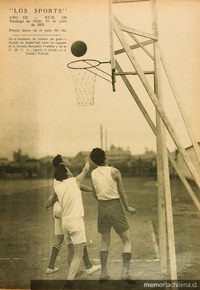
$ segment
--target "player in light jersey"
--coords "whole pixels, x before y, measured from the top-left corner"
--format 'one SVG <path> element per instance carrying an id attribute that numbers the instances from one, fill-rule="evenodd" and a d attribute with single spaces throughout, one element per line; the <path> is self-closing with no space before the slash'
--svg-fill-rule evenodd
<path id="1" fill-rule="evenodd" d="M 46 274 L 50 274 L 58 271 L 58 268 L 54 266 L 58 254 L 64 239 L 64 236 L 62 228 L 62 214 L 60 205 L 56 196 L 53 193 L 53 197 L 52 194 L 48 199 L 45 204 L 46 208 L 50 208 L 53 204 L 53 215 L 55 223 L 55 229 L 56 241 L 52 248 L 49 264 L 46 270 Z M 87 249 L 87 248 L 86 244 L 84 248 L 83 260 L 86 270 L 86 274 L 90 275 L 97 271 L 101 269 L 101 265 L 93 265 L 90 261 Z M 73 175 L 69 169 L 71 163 L 69 159 L 62 156 L 58 154 L 53 160 L 52 163 L 55 168 L 57 168 L 59 164 L 64 164 L 68 172 L 68 176 L 73 178 Z M 82 184 L 81 183 L 80 189 L 83 191 L 88 192 L 92 192 L 92 188 Z M 68 250 L 71 254 L 73 251 L 73 244 L 71 243 L 69 244 L 68 245 Z M 80 276 L 83 272 L 84 271 L 79 271 L 76 275 L 76 277 Z M 68 263 L 70 264 L 71 262 L 70 254 Z"/>
<path id="2" fill-rule="evenodd" d="M 125 280 L 130 283 L 136 283 L 132 279 L 129 274 L 129 269 L 131 257 L 131 250 L 132 250 L 130 229 L 121 205 L 121 200 L 126 210 L 132 214 L 136 213 L 136 209 L 129 206 L 128 201 L 127 195 L 123 187 L 122 179 L 121 174 L 119 170 L 113 167 L 108 166 L 106 155 L 102 149 L 98 148 L 94 148 L 91 153 L 90 156 L 91 159 L 98 167 L 92 171 L 91 176 L 93 191 L 93 195 L 98 201 L 98 230 L 102 237 L 102 242 L 100 251 L 101 269 L 101 275 L 100 280 L 106 280 L 110 278 L 107 272 L 107 264 L 108 252 L 110 244 L 111 232 L 112 226 L 116 232 L 120 237 L 123 243 L 123 254 L 122 252 L 123 265 L 121 277 L 122 280 Z"/>
<path id="3" fill-rule="evenodd" d="M 82 171 L 78 176 L 69 178 L 66 167 L 62 163 L 56 168 L 54 178 L 55 176 L 54 190 L 57 197 L 59 201 L 62 213 L 62 227 L 66 243 L 68 244 L 73 243 L 74 252 L 68 252 L 68 262 L 71 259 L 68 276 L 67 280 L 74 280 L 80 264 L 80 262 L 83 256 L 83 250 L 86 243 L 85 226 L 83 216 L 84 218 L 84 211 L 80 186 L 81 181 L 84 179 L 90 167 L 89 160 L 87 160 L 85 166 Z"/>

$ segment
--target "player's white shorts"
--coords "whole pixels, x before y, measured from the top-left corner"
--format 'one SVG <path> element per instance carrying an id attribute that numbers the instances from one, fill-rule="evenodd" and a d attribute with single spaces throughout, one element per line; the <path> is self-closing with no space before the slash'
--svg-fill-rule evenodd
<path id="1" fill-rule="evenodd" d="M 58 217 L 57 218 L 54 214 L 54 220 L 55 224 L 54 229 L 55 227 L 55 235 L 63 235 L 64 233 L 63 234 L 62 223 L 62 219 Z"/>
<path id="2" fill-rule="evenodd" d="M 63 235 L 62 223 L 61 214 L 61 210 L 59 202 L 56 202 L 54 205 L 53 211 L 53 215 L 55 224 L 55 235 Z"/>
<path id="3" fill-rule="evenodd" d="M 83 217 L 75 219 L 69 221 L 69 220 L 62 219 L 62 224 L 63 232 L 65 237 L 65 241 L 67 244 L 74 243 L 72 244 L 77 244 L 86 243 L 85 225 Z"/>

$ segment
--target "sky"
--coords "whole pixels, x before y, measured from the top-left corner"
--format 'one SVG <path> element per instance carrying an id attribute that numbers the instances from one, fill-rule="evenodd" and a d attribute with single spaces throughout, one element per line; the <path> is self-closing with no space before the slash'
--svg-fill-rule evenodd
<path id="1" fill-rule="evenodd" d="M 110 61 L 109 24 L 108 1 L 70 0 L 47 1 L 41 0 L 39 5 L 37 1 L 26 1 L 26 7 L 48 8 L 52 7 L 65 8 L 67 17 L 66 30 L 67 47 L 66 51 L 44 55 L 26 55 L 20 52 L 12 52 L 8 51 L 9 24 L 10 8 L 25 8 L 25 1 L 1 1 L 1 30 L 2 40 L 0 45 L 1 53 L 1 96 L 0 139 L 1 147 L 0 158 L 12 159 L 13 151 L 20 149 L 31 158 L 40 158 L 48 155 L 52 156 L 59 154 L 66 156 L 74 156 L 80 151 L 88 151 L 101 146 L 100 131 L 101 124 L 103 129 L 103 149 L 108 148 L 112 145 L 131 150 L 132 154 L 142 154 L 147 149 L 156 151 L 156 139 L 145 119 L 120 77 L 117 75 L 116 91 L 113 92 L 111 83 L 97 77 L 95 83 L 95 102 L 93 106 L 81 107 L 77 105 L 75 88 L 70 70 L 67 66 L 68 62 L 78 59 L 71 54 L 70 48 L 72 43 L 77 40 L 83 40 L 87 45 L 87 52 L 82 58 Z M 197 141 L 200 141 L 200 118 L 199 83 L 200 67 L 199 45 L 200 39 L 200 1 L 186 0 L 157 0 L 157 8 L 159 39 L 161 47 L 180 97 L 181 102 Z M 125 26 L 151 33 L 152 29 L 149 2 L 113 4 L 113 12 Z M 162 70 L 162 85 L 164 109 L 185 147 L 191 145 L 175 101 L 165 75 Z M 151 117 L 155 122 L 155 109 L 149 97 L 136 76 L 131 76 L 129 79 Z M 152 64 L 145 54 L 136 50 L 135 54 L 145 70 L 152 70 Z M 125 55 L 121 55 L 118 59 L 125 69 L 133 70 Z M 167 132 L 167 146 L 172 152 L 175 146 Z M 99 67 L 110 74 L 110 64 L 103 64 Z M 122 47 L 115 36 L 114 41 L 115 50 Z M 152 77 L 148 77 L 149 81 L 153 86 Z M 129 38 L 130 44 L 135 43 Z"/>

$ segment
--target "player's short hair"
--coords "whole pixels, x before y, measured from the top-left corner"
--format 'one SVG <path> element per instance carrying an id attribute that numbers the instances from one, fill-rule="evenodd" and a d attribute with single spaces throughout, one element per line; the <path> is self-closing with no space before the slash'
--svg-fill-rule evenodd
<path id="1" fill-rule="evenodd" d="M 98 148 L 94 148 L 90 154 L 90 157 L 93 162 L 97 165 L 100 166 L 104 164 L 106 158 L 106 154 L 105 153 L 102 149 Z"/>
<path id="2" fill-rule="evenodd" d="M 57 166 L 61 164 L 62 162 L 63 164 L 63 160 L 61 155 L 59 154 L 55 157 L 54 158 L 52 162 L 53 165 L 56 169 L 57 167 Z"/>
<path id="3" fill-rule="evenodd" d="M 64 165 L 65 164 L 60 164 L 60 166 L 59 164 L 55 170 L 54 174 L 54 178 L 58 181 L 61 181 L 68 178 L 67 173 L 68 171 Z"/>

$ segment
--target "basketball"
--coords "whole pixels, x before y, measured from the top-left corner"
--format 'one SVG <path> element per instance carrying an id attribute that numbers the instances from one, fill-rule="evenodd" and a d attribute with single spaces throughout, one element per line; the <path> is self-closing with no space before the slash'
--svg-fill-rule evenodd
<path id="1" fill-rule="evenodd" d="M 79 57 L 83 56 L 86 53 L 87 49 L 87 45 L 82 41 L 75 41 L 71 46 L 71 51 L 74 56 Z"/>

